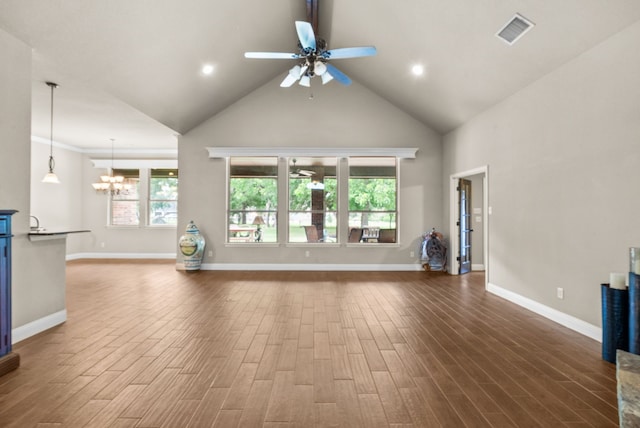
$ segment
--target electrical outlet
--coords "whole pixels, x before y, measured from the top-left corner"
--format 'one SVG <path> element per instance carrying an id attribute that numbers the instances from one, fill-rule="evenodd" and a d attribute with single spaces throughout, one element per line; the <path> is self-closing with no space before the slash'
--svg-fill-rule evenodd
<path id="1" fill-rule="evenodd" d="M 310 252 L 311 251 L 307 250 L 305 252 L 305 257 L 310 257 Z"/>
<path id="2" fill-rule="evenodd" d="M 415 255 L 414 251 L 410 251 L 409 256 L 411 257 L 409 258 L 414 258 L 415 256 Z"/>
<path id="3" fill-rule="evenodd" d="M 105 243 L 103 242 L 101 242 L 100 246 L 102 247 L 100 248 L 105 248 Z"/>
<path id="4" fill-rule="evenodd" d="M 562 288 L 557 288 L 557 298 L 560 299 L 564 299 L 564 289 Z"/>
<path id="5" fill-rule="evenodd" d="M 213 257 L 213 252 L 214 251 L 210 250 L 208 252 L 208 257 Z"/>

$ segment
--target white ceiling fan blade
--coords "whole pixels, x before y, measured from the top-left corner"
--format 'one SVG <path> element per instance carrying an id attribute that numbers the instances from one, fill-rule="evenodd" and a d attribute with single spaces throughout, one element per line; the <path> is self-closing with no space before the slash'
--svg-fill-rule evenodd
<path id="1" fill-rule="evenodd" d="M 267 52 L 245 52 L 245 58 L 260 59 L 296 59 L 300 58 L 300 55 L 295 53 Z"/>
<path id="2" fill-rule="evenodd" d="M 308 49 L 314 51 L 316 50 L 316 40 L 314 32 L 311 24 L 307 22 L 303 21 L 295 21 L 296 29 L 299 39 L 301 44 L 304 49 Z"/>
<path id="3" fill-rule="evenodd" d="M 357 47 L 343 48 L 333 49 L 327 51 L 322 55 L 330 59 L 354 58 L 359 57 L 374 56 L 377 52 L 376 48 L 372 46 L 368 46 L 364 47 Z"/>
<path id="4" fill-rule="evenodd" d="M 340 83 L 346 86 L 350 85 L 352 82 L 350 78 L 331 64 L 326 64 L 327 68 L 327 72 L 325 74 L 329 74 L 334 78 Z"/>
<path id="5" fill-rule="evenodd" d="M 299 79 L 290 73 L 289 72 L 279 86 L 284 87 L 289 87 L 293 85 L 293 84 Z"/>

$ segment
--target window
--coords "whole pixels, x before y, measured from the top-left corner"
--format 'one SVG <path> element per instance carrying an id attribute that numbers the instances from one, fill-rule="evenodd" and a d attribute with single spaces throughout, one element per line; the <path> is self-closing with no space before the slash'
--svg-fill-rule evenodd
<path id="1" fill-rule="evenodd" d="M 309 243 L 321 245 L 329 243 L 390 244 L 397 243 L 398 158 L 394 154 L 368 155 L 368 153 L 339 157 L 327 151 L 316 156 L 294 153 L 290 157 L 282 158 L 275 155 L 245 154 L 226 156 L 229 174 L 227 217 L 227 243 L 276 243 L 286 239 L 286 243 Z M 343 195 L 343 208 L 339 207 L 339 195 Z M 279 233 L 278 223 L 284 226 Z"/>
<path id="2" fill-rule="evenodd" d="M 178 178 L 178 169 L 151 169 L 150 172 L 149 184 L 148 225 L 166 225 L 177 226 L 177 221 Z"/>
<path id="3" fill-rule="evenodd" d="M 229 185 L 228 242 L 277 242 L 278 165 L 278 157 L 231 157 L 229 161 L 230 178 Z"/>
<path id="4" fill-rule="evenodd" d="M 349 161 L 349 242 L 374 243 L 395 243 L 397 239 L 397 223 L 397 166 L 395 157 L 351 157 Z"/>
<path id="5" fill-rule="evenodd" d="M 110 224 L 114 226 L 138 226 L 140 223 L 140 175 L 138 169 L 113 169 L 113 176 L 125 176 L 124 183 L 131 186 L 127 191 L 112 195 L 110 208 L 111 218 Z"/>
<path id="6" fill-rule="evenodd" d="M 308 157 L 306 158 L 290 158 L 289 166 L 289 242 L 305 242 L 320 243 L 337 241 L 337 157 Z"/>
<path id="7" fill-rule="evenodd" d="M 113 169 L 113 174 L 124 176 L 124 184 L 128 186 L 128 190 L 111 196 L 109 226 L 126 226 L 175 227 L 177 223 L 178 183 L 178 170 L 174 168 L 157 169 L 149 168 L 141 168 L 137 169 Z"/>

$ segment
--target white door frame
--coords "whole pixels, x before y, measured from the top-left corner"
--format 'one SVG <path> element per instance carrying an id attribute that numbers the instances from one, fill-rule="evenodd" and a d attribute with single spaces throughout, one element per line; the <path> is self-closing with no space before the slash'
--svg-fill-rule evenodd
<path id="1" fill-rule="evenodd" d="M 488 175 L 489 171 L 488 164 L 484 166 L 450 175 L 450 193 L 449 198 L 450 204 L 449 215 L 450 213 L 449 226 L 450 246 L 449 261 L 449 273 L 453 275 L 458 275 L 459 267 L 459 262 L 457 258 L 459 251 L 458 235 L 459 236 L 457 221 L 459 213 L 458 200 L 458 179 L 480 174 L 484 174 L 483 185 L 483 214 L 484 219 L 483 224 L 483 255 L 484 257 L 483 264 L 485 268 L 485 289 L 487 288 L 489 277 L 489 218 L 490 214 L 489 209 L 489 179 Z"/>

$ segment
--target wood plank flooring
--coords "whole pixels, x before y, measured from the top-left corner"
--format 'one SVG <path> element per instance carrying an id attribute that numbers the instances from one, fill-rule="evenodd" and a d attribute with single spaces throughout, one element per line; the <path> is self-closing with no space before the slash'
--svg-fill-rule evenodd
<path id="1" fill-rule="evenodd" d="M 617 427 L 615 366 L 601 360 L 600 344 L 483 291 L 483 273 L 454 277 L 439 273 L 415 272 L 177 272 L 172 261 L 74 261 L 67 264 L 68 322 L 13 346 L 21 357 L 21 368 L 0 378 L 0 427 L 354 427 Z"/>

